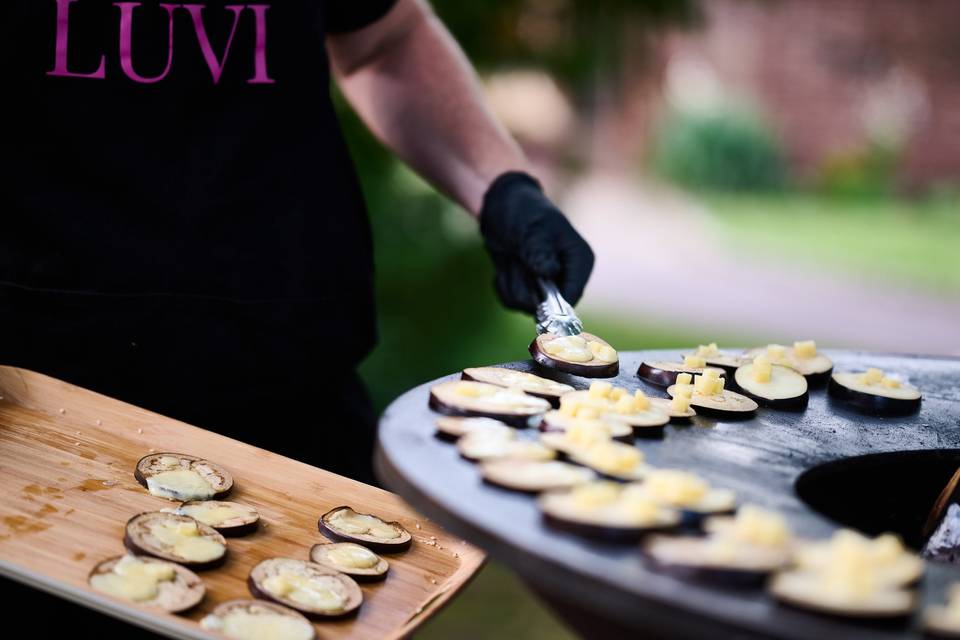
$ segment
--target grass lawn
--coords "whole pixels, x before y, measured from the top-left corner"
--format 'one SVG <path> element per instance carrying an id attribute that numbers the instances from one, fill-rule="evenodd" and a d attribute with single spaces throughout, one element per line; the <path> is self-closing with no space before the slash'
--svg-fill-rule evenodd
<path id="1" fill-rule="evenodd" d="M 960 198 L 919 201 L 893 200 L 862 201 L 802 194 L 750 195 L 710 195 L 704 197 L 723 233 L 734 246 L 819 265 L 826 268 L 836 267 L 854 275 L 950 295 L 960 294 Z"/>

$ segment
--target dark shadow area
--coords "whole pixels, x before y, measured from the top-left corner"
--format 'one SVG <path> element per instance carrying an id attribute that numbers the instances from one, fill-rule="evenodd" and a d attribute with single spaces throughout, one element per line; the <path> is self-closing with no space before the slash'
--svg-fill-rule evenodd
<path id="1" fill-rule="evenodd" d="M 908 546 L 918 550 L 924 543 L 923 529 L 926 519 L 939 495 L 960 465 L 960 448 L 928 451 L 910 451 L 873 454 L 832 461 L 807 470 L 797 480 L 795 486 L 798 496 L 813 509 L 842 525 L 856 529 L 870 535 L 891 532 L 899 534 Z"/>

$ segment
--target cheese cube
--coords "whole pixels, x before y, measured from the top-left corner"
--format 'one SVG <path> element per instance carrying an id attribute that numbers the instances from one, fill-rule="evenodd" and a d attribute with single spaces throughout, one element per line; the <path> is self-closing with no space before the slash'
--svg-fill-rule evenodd
<path id="1" fill-rule="evenodd" d="M 599 413 L 594 407 L 580 406 L 576 412 L 575 417 L 579 418 L 590 419 L 596 419 L 599 417 Z"/>
<path id="2" fill-rule="evenodd" d="M 720 394 L 723 392 L 725 384 L 725 378 L 718 378 L 713 381 L 713 393 L 710 395 Z"/>
<path id="3" fill-rule="evenodd" d="M 817 356 L 817 350 L 815 341 L 811 340 L 802 341 L 794 342 L 794 353 L 797 357 L 804 358 L 811 358 Z"/>
<path id="4" fill-rule="evenodd" d="M 573 417 L 577 416 L 577 412 L 582 403 L 576 400 L 565 398 L 561 398 L 560 405 L 560 413 L 567 416 Z"/>
<path id="5" fill-rule="evenodd" d="M 588 394 L 591 399 L 600 399 L 608 397 L 613 388 L 613 387 L 610 383 L 601 381 L 596 381 L 591 384 Z"/>
<path id="6" fill-rule="evenodd" d="M 717 343 L 713 342 L 708 345 L 699 345 L 696 354 L 697 355 L 702 357 L 713 356 L 717 355 L 719 350 L 718 349 Z"/>
<path id="7" fill-rule="evenodd" d="M 635 393 L 633 399 L 634 410 L 638 412 L 648 410 L 650 407 L 650 400 L 646 396 L 642 390 L 638 389 Z"/>
<path id="8" fill-rule="evenodd" d="M 686 397 L 682 395 L 675 395 L 669 404 L 670 410 L 677 413 L 685 413 L 689 410 L 690 404 L 690 397 Z"/>
<path id="9" fill-rule="evenodd" d="M 676 382 L 677 385 L 687 385 L 692 384 L 692 375 L 689 373 L 681 373 L 677 375 Z"/>
<path id="10" fill-rule="evenodd" d="M 694 390 L 693 384 L 677 384 L 674 388 L 674 397 L 683 397 L 689 399 L 691 398 Z"/>
<path id="11" fill-rule="evenodd" d="M 715 379 L 719 379 L 724 370 L 718 368 L 714 368 L 704 368 L 703 374 L 706 378 Z"/>
<path id="12" fill-rule="evenodd" d="M 901 381 L 895 378 L 886 377 L 881 378 L 881 385 L 887 388 L 901 388 Z"/>
<path id="13" fill-rule="evenodd" d="M 770 382 L 772 375 L 772 369 L 770 368 L 764 369 L 755 367 L 753 371 L 753 377 L 756 382 L 761 383 L 765 383 Z"/>
<path id="14" fill-rule="evenodd" d="M 767 354 L 772 361 L 778 361 L 782 360 L 785 356 L 786 349 L 784 346 L 776 344 L 772 344 L 767 346 Z"/>
<path id="15" fill-rule="evenodd" d="M 615 409 L 617 412 L 624 415 L 634 413 L 634 398 L 627 396 L 623 396 L 616 402 Z"/>
<path id="16" fill-rule="evenodd" d="M 686 355 L 684 359 L 683 363 L 685 367 L 690 368 L 702 368 L 706 366 L 706 362 L 703 357 L 691 355 Z"/>
<path id="17" fill-rule="evenodd" d="M 609 398 L 614 401 L 618 401 L 622 397 L 629 393 L 626 389 L 618 387 L 614 387 L 610 393 Z"/>
<path id="18" fill-rule="evenodd" d="M 884 376 L 883 371 L 877 368 L 868 368 L 864 375 L 864 381 L 868 384 L 875 384 L 880 382 Z"/>

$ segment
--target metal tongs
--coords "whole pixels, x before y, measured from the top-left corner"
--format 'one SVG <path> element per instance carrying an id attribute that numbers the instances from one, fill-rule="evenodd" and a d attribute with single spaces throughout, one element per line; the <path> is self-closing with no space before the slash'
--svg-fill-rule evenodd
<path id="1" fill-rule="evenodd" d="M 549 333 L 560 336 L 566 336 L 579 335 L 583 330 L 583 324 L 576 314 L 572 306 L 563 298 L 555 284 L 551 281 L 538 277 L 538 283 L 543 295 L 543 300 L 536 309 L 537 334 Z"/>

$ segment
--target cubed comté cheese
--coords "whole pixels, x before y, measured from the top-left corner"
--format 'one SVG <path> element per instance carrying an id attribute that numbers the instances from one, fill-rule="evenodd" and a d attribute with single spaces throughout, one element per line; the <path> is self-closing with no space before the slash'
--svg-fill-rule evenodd
<path id="1" fill-rule="evenodd" d="M 689 373 L 681 373 L 677 375 L 676 382 L 677 385 L 687 385 L 692 384 L 692 375 Z"/>
<path id="2" fill-rule="evenodd" d="M 864 382 L 867 384 L 875 384 L 881 382 L 884 376 L 884 372 L 880 369 L 876 368 L 868 368 L 864 375 Z"/>
<path id="3" fill-rule="evenodd" d="M 613 387 L 610 383 L 601 381 L 596 381 L 591 384 L 588 394 L 591 399 L 602 399 L 608 397 L 613 389 Z"/>
<path id="4" fill-rule="evenodd" d="M 804 358 L 811 358 L 817 356 L 817 348 L 814 340 L 807 340 L 805 341 L 799 341 L 794 343 L 794 353 L 797 357 Z"/>
<path id="5" fill-rule="evenodd" d="M 685 367 L 698 369 L 706 366 L 706 362 L 704 358 L 699 356 L 693 355 L 686 355 L 684 359 L 683 363 Z"/>

